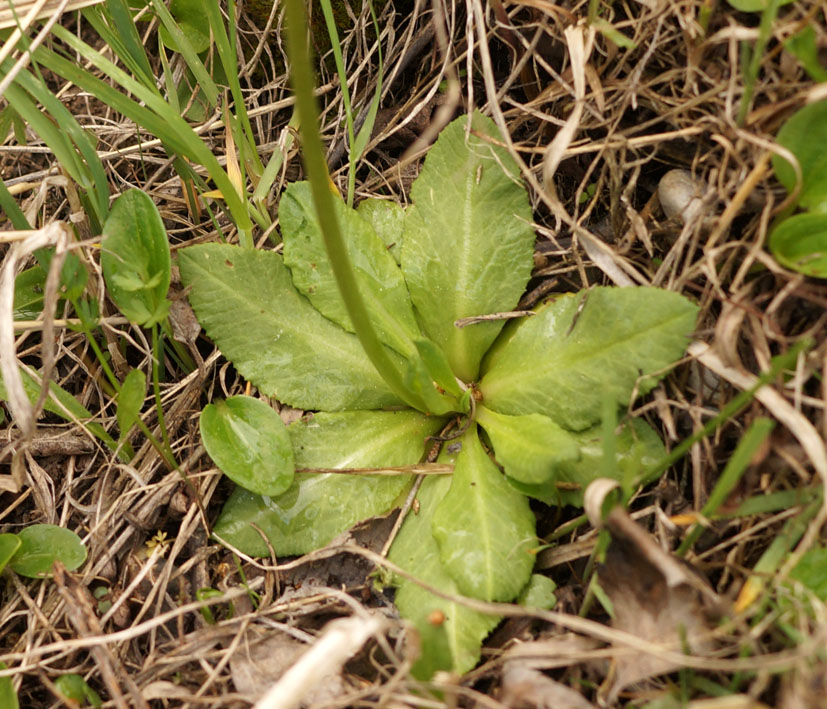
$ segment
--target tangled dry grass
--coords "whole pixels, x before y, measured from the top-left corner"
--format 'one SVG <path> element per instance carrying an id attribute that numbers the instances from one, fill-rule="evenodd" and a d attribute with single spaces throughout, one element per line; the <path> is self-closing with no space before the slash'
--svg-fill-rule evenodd
<path id="1" fill-rule="evenodd" d="M 589 3 L 400 1 L 382 5 L 379 26 L 384 68 L 382 111 L 357 177 L 357 196 L 385 196 L 403 203 L 429 144 L 450 119 L 474 105 L 494 118 L 530 189 L 538 237 L 533 278 L 521 306 L 530 306 L 546 294 L 602 284 L 654 284 L 690 295 L 703 307 L 695 342 L 685 362 L 632 412 L 658 427 L 670 447 L 694 433 L 803 337 L 814 343 L 784 376 L 775 378 L 636 499 L 631 513 L 661 545 L 673 549 L 685 530 L 675 521 L 700 510 L 745 428 L 758 416 L 774 417 L 780 424 L 746 472 L 728 505 L 787 491 L 808 491 L 799 504 L 738 515 L 711 526 L 689 557 L 723 598 L 733 600 L 759 558 L 827 481 L 827 388 L 826 287 L 780 267 L 765 249 L 768 227 L 786 199 L 769 166 L 779 125 L 807 101 L 825 94 L 782 47 L 803 26 L 813 27 L 823 52 L 827 44 L 827 13 L 822 3 L 800 0 L 784 7 L 773 26 L 745 119 L 738 122 L 744 91 L 740 46 L 756 42 L 760 17 L 699 0 L 638 0 L 602 5 L 602 24 L 588 24 Z M 532 612 L 515 605 L 493 609 L 509 617 L 487 642 L 482 666 L 466 676 L 421 684 L 408 675 L 416 644 L 370 576 L 387 528 L 379 525 L 307 560 L 238 560 L 208 535 L 229 487 L 200 446 L 196 417 L 209 400 L 243 391 L 244 383 L 205 340 L 195 343 L 204 366 L 180 377 L 171 361 L 162 399 L 168 430 L 189 485 L 139 436 L 136 457 L 126 465 L 75 427 L 45 415 L 24 446 L 19 425 L 8 421 L 0 464 L 25 475 L 21 491 L 2 493 L 1 529 L 12 532 L 36 521 L 63 525 L 83 535 L 90 554 L 81 571 L 30 582 L 6 572 L 0 613 L 0 652 L 25 707 L 64 706 L 52 684 L 59 673 L 78 672 L 115 707 L 245 707 L 257 699 L 334 618 L 346 617 L 360 627 L 381 618 L 363 649 L 353 648 L 343 671 L 312 676 L 297 696 L 315 706 L 597 706 L 607 702 L 609 663 L 658 651 L 658 639 L 610 628 L 598 605 L 586 609 L 584 579 L 598 538 L 593 528 L 568 524 L 578 512 L 537 507 L 541 529 L 555 546 L 539 555 L 538 568 L 556 580 L 558 601 L 554 612 Z M 715 653 L 678 658 L 683 669 L 608 698 L 637 706 L 676 690 L 693 707 L 824 706 L 826 609 L 816 598 L 793 613 L 779 603 L 791 593 L 781 582 L 804 549 L 819 543 L 827 508 L 819 507 L 802 529 L 801 540 L 765 580 L 760 599 L 717 633 Z M 114 193 L 136 186 L 151 194 L 167 224 L 173 247 L 235 236 L 230 220 L 192 215 L 168 156 L 155 138 L 71 85 L 58 85 L 50 86 L 96 140 Z M 262 158 L 285 150 L 282 172 L 267 201 L 273 214 L 282 188 L 302 172 L 292 134 L 279 5 L 239 3 L 236 12 L 245 96 Z M 89 232 L 86 217 L 77 210 L 71 185 L 44 144 L 9 133 L 0 147 L 0 173 L 34 224 L 71 220 L 81 236 Z M 16 357 L 38 367 L 45 351 L 53 352 L 52 376 L 111 429 L 115 407 L 84 335 L 72 331 L 58 312 L 52 339 L 42 340 L 43 323 L 17 324 Z M 377 81 L 377 44 L 367 8 L 349 5 L 342 43 L 353 102 L 363 118 Z M 318 92 L 333 178 L 344 188 L 346 165 L 344 107 L 332 63 L 321 60 Z M 119 319 L 112 305 L 102 300 L 105 345 L 117 374 L 135 366 L 150 372 L 151 347 L 143 331 Z M 692 173 L 696 202 L 684 220 L 662 214 L 657 196 L 658 180 L 673 167 Z M 219 115 L 205 117 L 197 132 L 223 156 L 224 126 Z M 76 13 L 60 21 L 89 39 L 91 30 Z M 220 600 L 196 597 L 204 587 L 227 592 Z M 91 243 L 84 244 L 89 265 L 100 273 Z M 266 245 L 270 233 L 256 233 L 257 244 Z M 149 44 L 157 27 L 142 27 Z M 288 706 L 285 694 L 268 706 Z M 639 596 L 658 591 L 644 584 Z M 152 409 L 146 425 L 158 426 Z"/>

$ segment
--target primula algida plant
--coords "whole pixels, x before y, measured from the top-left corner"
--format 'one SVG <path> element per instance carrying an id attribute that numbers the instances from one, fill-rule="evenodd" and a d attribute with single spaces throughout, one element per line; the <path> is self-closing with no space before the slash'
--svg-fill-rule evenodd
<path id="1" fill-rule="evenodd" d="M 696 306 L 678 294 L 652 288 L 605 288 L 555 296 L 517 320 L 488 319 L 458 328 L 456 320 L 514 310 L 530 278 L 534 240 L 531 209 L 514 160 L 498 143 L 493 122 L 476 112 L 450 123 L 430 151 L 405 209 L 392 202 L 368 198 L 353 210 L 337 199 L 336 211 L 366 310 L 397 377 L 389 382 L 376 371 L 356 335 L 336 283 L 306 182 L 291 185 L 282 196 L 279 211 L 284 253 L 220 244 L 196 245 L 179 252 L 180 272 L 201 325 L 239 372 L 265 395 L 312 413 L 285 429 L 270 408 L 240 396 L 208 407 L 201 422 L 205 445 L 222 470 L 239 483 L 215 524 L 215 535 L 250 555 L 269 556 L 262 529 L 278 556 L 302 554 L 321 547 L 360 520 L 387 512 L 404 499 L 414 481 L 412 475 L 293 474 L 296 468 L 385 468 L 419 464 L 450 421 L 456 424 L 437 461 L 454 466 L 452 475 L 427 475 L 418 492 L 418 513 L 409 513 L 391 549 L 389 558 L 416 578 L 447 593 L 489 601 L 513 601 L 532 584 L 533 550 L 538 544 L 529 497 L 551 504 L 581 504 L 584 486 L 601 473 L 603 412 L 627 407 L 634 392 L 645 393 L 682 353 L 695 324 Z M 424 652 L 414 671 L 424 678 L 441 669 L 465 672 L 478 661 L 481 642 L 499 620 L 428 593 L 419 585 L 399 577 L 395 604 L 420 631 Z M 664 454 L 658 435 L 640 419 L 624 421 L 614 442 L 617 476 L 633 481 Z"/>

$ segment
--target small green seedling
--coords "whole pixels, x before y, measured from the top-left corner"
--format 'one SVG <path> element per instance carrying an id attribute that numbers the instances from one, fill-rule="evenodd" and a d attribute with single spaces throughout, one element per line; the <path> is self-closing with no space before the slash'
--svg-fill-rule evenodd
<path id="1" fill-rule="evenodd" d="M 809 276 L 827 278 L 827 100 L 807 105 L 792 116 L 781 128 L 777 137 L 778 143 L 788 149 L 797 159 L 801 172 L 801 181 L 796 204 L 805 211 L 781 219 L 772 229 L 769 239 L 769 246 L 774 256 L 782 265 Z M 798 177 L 792 164 L 780 155 L 774 154 L 773 165 L 777 178 L 790 193 L 798 187 Z"/>
<path id="2" fill-rule="evenodd" d="M 59 692 L 67 699 L 77 703 L 78 706 L 90 705 L 96 709 L 102 706 L 102 702 L 101 698 L 95 690 L 91 688 L 83 677 L 77 674 L 63 674 L 55 680 L 55 685 Z"/>
<path id="3" fill-rule="evenodd" d="M 634 392 L 648 392 L 683 351 L 695 323 L 697 306 L 677 294 L 652 288 L 599 288 L 555 297 L 518 321 L 479 317 L 514 310 L 530 278 L 534 240 L 531 209 L 514 160 L 498 143 L 496 127 L 476 112 L 450 123 L 432 148 L 411 191 L 412 206 L 386 209 L 367 199 L 354 211 L 337 197 L 333 205 L 366 314 L 381 351 L 367 356 L 340 291 L 307 183 L 292 184 L 282 196 L 279 211 L 285 254 L 219 244 L 194 245 L 178 252 L 181 275 L 202 326 L 240 373 L 263 393 L 293 407 L 318 412 L 286 427 L 297 469 L 385 468 L 420 463 L 432 446 L 428 439 L 450 429 L 438 462 L 453 466 L 453 475 L 428 475 L 418 491 L 419 512 L 408 516 L 390 552 L 390 559 L 415 577 L 443 591 L 489 601 L 513 601 L 530 585 L 537 537 L 529 496 L 554 504 L 582 504 L 582 491 L 602 470 L 601 421 L 605 398 L 613 408 L 627 407 Z M 409 491 L 413 477 L 301 472 L 282 494 L 259 494 L 238 486 L 221 512 L 214 534 L 249 555 L 268 556 L 263 531 L 278 556 L 311 552 L 364 518 L 387 513 Z M 438 670 L 467 671 L 479 658 L 481 640 L 500 620 L 432 595 L 413 582 L 398 578 L 397 607 L 417 626 L 424 648 L 415 674 L 426 678 Z M 641 471 L 663 456 L 663 443 L 642 420 L 625 421 L 616 440 L 615 467 L 621 479 L 639 480 Z M 219 439 L 256 447 L 265 441 L 243 432 L 264 429 L 275 413 L 263 404 L 234 432 L 230 413 Z M 204 412 L 202 428 L 207 444 L 213 413 Z M 380 359 L 383 375 L 371 363 Z"/>
<path id="4" fill-rule="evenodd" d="M 0 571 L 7 565 L 17 574 L 31 578 L 43 578 L 51 575 L 54 562 L 59 560 L 68 571 L 76 570 L 86 560 L 87 550 L 76 533 L 58 526 L 46 524 L 36 524 L 25 528 L 18 534 L 0 534 Z"/>

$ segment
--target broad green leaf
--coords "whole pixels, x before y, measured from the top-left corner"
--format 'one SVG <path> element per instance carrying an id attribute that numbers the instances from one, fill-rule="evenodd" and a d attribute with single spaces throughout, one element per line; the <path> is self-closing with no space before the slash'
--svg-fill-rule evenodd
<path id="1" fill-rule="evenodd" d="M 509 477 L 527 484 L 541 484 L 552 480 L 558 467 L 563 463 L 576 462 L 580 456 L 576 438 L 545 416 L 534 414 L 511 416 L 497 413 L 479 405 L 476 418 L 488 435 L 494 448 L 494 456 Z"/>
<path id="2" fill-rule="evenodd" d="M 802 188 L 798 198 L 798 204 L 807 209 L 823 211 L 827 208 L 827 100 L 808 104 L 788 119 L 778 132 L 777 142 L 791 151 L 797 157 L 802 173 Z M 788 191 L 792 191 L 796 184 L 796 177 L 792 165 L 778 154 L 773 154 L 772 161 L 776 176 Z"/>
<path id="3" fill-rule="evenodd" d="M 146 376 L 142 370 L 132 369 L 127 375 L 118 394 L 116 414 L 121 439 L 125 438 L 138 418 L 144 402 L 146 391 Z"/>
<path id="4" fill-rule="evenodd" d="M 0 705 L 6 709 L 19 709 L 19 704 L 17 694 L 14 688 L 13 681 L 10 675 L 5 677 L 0 677 Z M 8 667 L 5 662 L 0 662 L 0 669 L 7 669 Z"/>
<path id="5" fill-rule="evenodd" d="M 257 386 L 261 392 L 297 408 L 327 410 L 370 409 L 403 404 L 390 390 L 369 361 L 359 341 L 323 316 L 295 289 L 280 254 L 226 245 L 208 244 L 182 249 L 178 258 L 183 283 L 191 288 L 189 298 L 204 329 L 243 376 Z M 401 360 L 389 351 L 397 363 Z"/>
<path id="6" fill-rule="evenodd" d="M 15 278 L 14 291 L 14 320 L 36 320 L 42 315 L 45 282 L 47 273 L 41 266 L 35 266 L 19 273 Z"/>
<path id="7" fill-rule="evenodd" d="M 250 524 L 255 524 L 267 534 L 278 555 L 302 554 L 323 546 L 361 520 L 386 513 L 410 484 L 411 476 L 350 475 L 333 473 L 317 474 L 299 472 L 289 489 L 277 498 L 261 497 L 240 488 L 236 489 L 224 507 L 215 528 L 216 535 L 252 556 L 268 556 L 267 546 Z M 395 412 L 363 411 L 318 414 L 289 426 L 296 468 L 354 468 L 411 465 L 420 461 L 425 450 L 425 438 L 440 430 L 445 420 L 408 410 Z"/>
<path id="8" fill-rule="evenodd" d="M 529 485 L 510 478 L 511 483 L 516 489 L 549 505 L 570 505 L 582 507 L 584 492 L 593 480 L 605 476 L 603 466 L 603 443 L 601 435 L 601 426 L 573 434 L 581 453 L 580 460 L 562 463 L 557 469 L 553 479 L 544 484 Z M 666 453 L 663 443 L 657 433 L 642 419 L 633 419 L 623 426 L 615 438 L 616 480 L 633 486 L 640 480 L 645 470 L 662 460 Z"/>
<path id="9" fill-rule="evenodd" d="M 236 396 L 208 405 L 202 411 L 200 419 L 200 429 L 204 446 L 208 453 L 225 475 L 243 488 L 261 495 L 277 496 L 286 491 L 294 480 L 293 454 L 290 437 L 278 413 L 264 402 L 248 396 Z"/>
<path id="10" fill-rule="evenodd" d="M 19 534 L 21 544 L 9 563 L 9 567 L 18 574 L 30 578 L 38 578 L 51 575 L 54 562 L 59 560 L 69 572 L 76 569 L 86 560 L 87 550 L 76 533 L 58 526 L 46 524 L 36 524 L 24 528 Z"/>
<path id="11" fill-rule="evenodd" d="M 628 405 L 636 384 L 640 393 L 645 393 L 683 353 L 696 323 L 697 306 L 676 293 L 653 288 L 617 288 L 597 287 L 585 292 L 563 296 L 537 309 L 535 316 L 509 326 L 485 358 L 479 387 L 487 407 L 500 413 L 515 414 L 541 413 L 570 430 L 583 430 L 600 421 L 602 402 L 606 396 L 614 397 L 620 407 Z"/>
<path id="12" fill-rule="evenodd" d="M 88 684 L 80 674 L 64 674 L 57 678 L 54 683 L 59 692 L 66 698 L 75 702 L 82 706 L 85 701 L 93 707 L 97 708 L 102 706 L 102 701 L 99 695 Z"/>
<path id="13" fill-rule="evenodd" d="M 476 380 L 481 358 L 502 328 L 504 321 L 489 321 L 459 329 L 453 324 L 457 319 L 510 310 L 517 304 L 530 276 L 534 238 L 531 210 L 526 193 L 519 180 L 519 169 L 506 150 L 493 143 L 501 140 L 492 121 L 476 112 L 472 115 L 472 134 L 468 132 L 468 116 L 461 117 L 445 128 L 426 158 L 424 166 L 411 191 L 414 204 L 406 210 L 401 264 L 413 302 L 425 332 L 444 351 L 455 374 L 464 381 Z M 481 138 L 480 134 L 491 136 L 492 142 Z"/>
<path id="14" fill-rule="evenodd" d="M 360 202 L 356 210 L 361 217 L 371 224 L 374 230 L 398 264 L 400 263 L 404 223 L 404 210 L 402 206 L 395 202 L 389 200 L 374 198 L 368 198 Z"/>
<path id="15" fill-rule="evenodd" d="M 394 601 L 402 616 L 414 624 L 420 634 L 421 654 L 412 671 L 416 677 L 427 680 L 437 671 L 452 671 L 460 675 L 471 669 L 479 660 L 482 641 L 499 622 L 499 617 L 482 614 L 459 604 L 434 595 L 412 581 L 400 577 L 395 580 L 398 588 Z M 448 594 L 461 595 L 454 581 L 441 564 L 439 549 L 431 533 L 431 525 L 436 507 L 448 492 L 452 482 L 448 478 L 429 476 L 423 482 L 418 493 L 419 513 L 408 515 L 390 551 L 390 560 L 421 581 Z"/>
<path id="16" fill-rule="evenodd" d="M 827 548 L 821 547 L 814 547 L 806 552 L 790 574 L 791 578 L 800 582 L 816 595 L 822 601 L 827 600 Z"/>
<path id="17" fill-rule="evenodd" d="M 0 573 L 2 571 L 19 548 L 21 544 L 21 539 L 15 534 L 5 533 L 0 535 Z"/>
<path id="18" fill-rule="evenodd" d="M 380 340 L 407 357 L 413 354 L 412 339 L 420 335 L 407 289 L 400 269 L 369 223 L 336 196 L 334 203 L 337 216 L 365 305 Z M 308 298 L 316 309 L 326 317 L 350 332 L 355 332 L 340 292 L 326 250 L 323 237 L 315 212 L 309 182 L 300 182 L 290 185 L 281 197 L 279 216 L 284 244 L 284 262 L 291 270 L 293 281 L 298 290 Z"/>
<path id="19" fill-rule="evenodd" d="M 109 294 L 122 313 L 131 321 L 148 328 L 166 319 L 170 304 L 166 298 L 170 280 L 170 251 L 165 228 L 157 208 L 148 195 L 137 189 L 130 189 L 116 200 L 104 225 L 102 246 L 101 263 Z"/>
<path id="20" fill-rule="evenodd" d="M 457 458 L 450 488 L 433 512 L 432 533 L 439 547 L 442 565 L 464 595 L 488 601 L 511 601 L 529 581 L 535 558 L 527 550 L 536 543 L 535 518 L 524 495 L 513 489 L 483 449 L 475 425 L 461 438 L 462 449 Z"/>
<path id="21" fill-rule="evenodd" d="M 778 262 L 786 267 L 812 277 L 827 278 L 827 214 L 821 213 L 798 214 L 782 221 L 770 234 L 769 243 L 770 249 Z M 827 171 L 827 160 L 824 164 Z"/>

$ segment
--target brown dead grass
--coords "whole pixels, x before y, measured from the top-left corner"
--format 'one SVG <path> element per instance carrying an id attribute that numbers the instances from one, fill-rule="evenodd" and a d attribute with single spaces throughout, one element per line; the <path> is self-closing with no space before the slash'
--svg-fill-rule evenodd
<path id="1" fill-rule="evenodd" d="M 655 486 L 642 493 L 632 510 L 659 542 L 672 549 L 682 533 L 668 518 L 700 509 L 744 429 L 757 416 L 777 417 L 782 424 L 740 484 L 738 499 L 823 483 L 827 362 L 824 328 L 827 287 L 779 267 L 764 249 L 769 225 L 786 197 L 768 167 L 775 133 L 786 118 L 805 103 L 814 86 L 781 44 L 805 24 L 814 27 L 823 54 L 827 41 L 825 7 L 803 0 L 781 8 L 744 126 L 735 121 L 743 91 L 738 48 L 756 37 L 757 16 L 736 13 L 725 3 L 657 1 L 613 3 L 603 17 L 637 46 L 624 50 L 587 26 L 588 3 L 557 5 L 536 0 L 387 4 L 380 22 L 386 73 L 379 125 L 357 175 L 358 197 L 371 195 L 404 201 L 428 144 L 452 117 L 474 105 L 495 118 L 529 185 L 538 235 L 534 275 L 523 307 L 547 294 L 603 283 L 657 285 L 688 294 L 703 307 L 697 337 L 711 347 L 688 360 L 631 413 L 648 417 L 671 446 L 694 432 L 781 353 L 805 335 L 815 341 L 789 378 L 775 382 L 744 411 L 701 442 Z M 539 564 L 560 586 L 555 613 L 529 613 L 515 606 L 492 608 L 509 618 L 490 640 L 481 667 L 464 678 L 444 677 L 434 686 L 410 679 L 411 641 L 388 601 L 368 580 L 372 556 L 327 550 L 309 576 L 306 558 L 283 565 L 246 559 L 239 565 L 208 533 L 228 489 L 198 441 L 197 413 L 213 396 L 240 393 L 244 386 L 226 362 L 201 341 L 204 369 L 166 382 L 162 401 L 174 449 L 199 498 L 140 436 L 133 440 L 138 455 L 127 466 L 74 428 L 45 416 L 25 453 L 17 425 L 7 426 L 1 462 L 7 473 L 14 455 L 26 477 L 19 494 L 2 493 L 1 531 L 15 531 L 32 522 L 52 522 L 79 531 L 90 555 L 82 570 L 44 582 L 25 581 L 7 572 L 0 616 L 0 646 L 24 707 L 60 706 L 51 681 L 64 672 L 82 673 L 112 706 L 245 707 L 251 704 L 232 679 L 255 643 L 278 632 L 310 645 L 327 619 L 382 613 L 388 633 L 349 662 L 335 696 L 318 699 L 315 706 L 500 706 L 504 695 L 513 706 L 515 687 L 500 687 L 515 643 L 557 638 L 548 675 L 579 692 L 585 702 L 599 702 L 607 659 L 629 652 L 657 652 L 651 641 L 610 629 L 598 611 L 581 619 L 585 562 L 597 539 L 589 526 L 562 532 L 573 511 L 546 510 L 539 526 L 558 543 Z M 695 677 L 727 687 L 749 699 L 784 708 L 818 706 L 823 699 L 825 610 L 818 603 L 797 618 L 797 644 L 778 630 L 777 613 L 751 626 L 747 615 L 726 628 L 719 656 L 682 658 Z M 58 93 L 96 138 L 115 192 L 134 186 L 150 192 L 167 222 L 174 247 L 218 238 L 212 221 L 191 218 L 167 156 L 156 142 L 69 85 Z M 285 145 L 290 104 L 277 12 L 253 22 L 242 5 L 238 21 L 248 105 L 263 159 Z M 733 598 L 759 556 L 795 509 L 721 522 L 701 541 L 693 558 L 722 596 Z M 39 225 L 70 217 L 71 195 L 51 155 L 33 139 L 24 147 L 8 136 L 0 149 L 1 175 Z M 84 337 L 58 325 L 54 343 L 56 379 L 112 429 L 115 407 Z M 342 39 L 356 110 L 366 107 L 375 87 L 377 57 L 364 9 Z M 143 331 L 116 318 L 115 307 L 103 300 L 104 315 L 114 317 L 102 333 L 119 376 L 133 366 L 149 371 L 149 344 Z M 346 178 L 343 107 L 336 77 L 322 68 L 319 91 L 333 177 L 344 190 Z M 677 166 L 693 173 L 700 203 L 686 224 L 664 218 L 655 193 L 660 176 Z M 205 623 L 194 593 L 205 586 L 232 593 L 234 614 L 215 604 L 216 625 Z M 25 363 L 40 364 L 41 334 L 35 326 L 19 334 L 16 353 Z M 267 204 L 273 213 L 282 187 L 301 173 L 294 147 Z M 221 116 L 212 116 L 198 130 L 218 155 L 224 152 Z M 650 696 L 678 681 L 674 674 L 620 699 Z M 817 543 L 824 516 L 817 516 L 801 545 Z M 217 217 L 224 239 L 235 237 L 228 219 Z M 691 697 L 709 696 L 709 685 L 695 684 Z M 705 6 L 713 9 L 706 32 L 699 24 Z M 580 639 L 567 645 L 557 637 L 565 629 Z M 788 593 L 770 579 L 767 596 Z M 91 595 L 102 588 L 109 611 Z M 159 530 L 168 538 L 148 549 Z M 145 423 L 158 426 L 149 408 Z"/>

